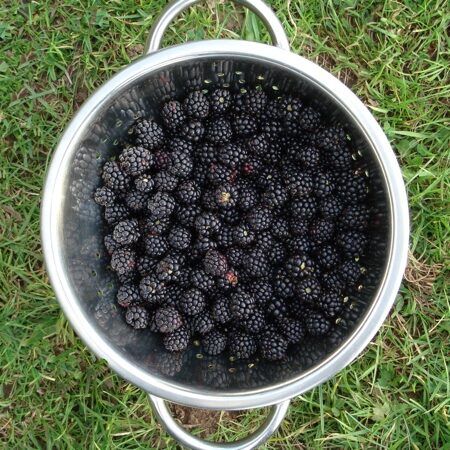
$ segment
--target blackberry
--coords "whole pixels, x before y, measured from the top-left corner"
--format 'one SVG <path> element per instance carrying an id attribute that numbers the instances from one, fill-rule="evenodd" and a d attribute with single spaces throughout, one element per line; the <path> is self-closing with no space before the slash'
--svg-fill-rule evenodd
<path id="1" fill-rule="evenodd" d="M 157 277 L 159 280 L 167 282 L 176 280 L 180 274 L 182 259 L 177 255 L 168 255 L 160 260 L 156 266 L 156 270 L 155 270 Z"/>
<path id="2" fill-rule="evenodd" d="M 244 94 L 240 92 L 234 94 L 233 103 L 232 102 L 230 113 L 231 113 L 235 115 L 240 114 L 242 114 L 246 112 L 246 110 L 244 102 Z"/>
<path id="3" fill-rule="evenodd" d="M 286 269 L 289 274 L 294 280 L 306 278 L 315 273 L 316 269 L 316 264 L 312 258 L 305 254 L 298 254 L 289 258 L 286 262 Z"/>
<path id="4" fill-rule="evenodd" d="M 306 107 L 298 114 L 298 123 L 303 130 L 310 132 L 315 132 L 318 128 L 320 124 L 321 118 L 320 114 L 314 108 L 310 107 Z"/>
<path id="5" fill-rule="evenodd" d="M 267 313 L 271 315 L 276 319 L 284 317 L 287 317 L 289 313 L 289 308 L 287 302 L 282 298 L 274 298 L 268 303 L 267 308 Z"/>
<path id="6" fill-rule="evenodd" d="M 212 316 L 216 322 L 221 324 L 225 324 L 229 322 L 232 318 L 228 298 L 221 296 L 215 300 L 212 306 Z"/>
<path id="7" fill-rule="evenodd" d="M 352 157 L 350 152 L 348 148 L 344 145 L 336 148 L 332 151 L 328 152 L 325 156 L 325 162 L 330 166 L 338 170 L 343 170 L 350 169 L 352 164 Z"/>
<path id="8" fill-rule="evenodd" d="M 286 175 L 286 186 L 289 193 L 294 197 L 306 196 L 310 194 L 313 190 L 313 180 L 310 174 L 305 172 L 301 172 L 296 170 L 290 170 Z"/>
<path id="9" fill-rule="evenodd" d="M 275 238 L 277 238 L 283 240 L 288 238 L 289 236 L 289 224 L 285 217 L 275 217 L 273 221 L 272 222 L 270 230 Z"/>
<path id="10" fill-rule="evenodd" d="M 273 332 L 266 332 L 260 337 L 259 342 L 259 347 L 261 354 L 263 358 L 272 361 L 276 361 L 285 359 L 288 345 L 288 341 L 284 337 L 277 333 Z"/>
<path id="11" fill-rule="evenodd" d="M 227 339 L 226 335 L 216 330 L 214 330 L 209 333 L 203 337 L 202 342 L 202 346 L 205 352 L 210 355 L 218 355 L 224 351 L 227 345 Z"/>
<path id="12" fill-rule="evenodd" d="M 271 121 L 264 122 L 261 126 L 261 130 L 267 137 L 269 141 L 273 141 L 279 138 L 279 135 L 283 132 L 283 128 L 280 122 L 276 120 L 269 120 Z"/>
<path id="13" fill-rule="evenodd" d="M 255 338 L 249 334 L 242 332 L 238 331 L 230 335 L 228 345 L 230 355 L 234 358 L 239 359 L 246 359 L 251 357 L 257 350 L 257 346 Z"/>
<path id="14" fill-rule="evenodd" d="M 140 237 L 137 219 L 128 219 L 117 223 L 114 228 L 113 233 L 113 237 L 119 244 L 123 245 L 127 245 L 132 244 L 138 241 Z"/>
<path id="15" fill-rule="evenodd" d="M 170 228 L 171 222 L 168 217 L 161 218 L 145 217 L 141 223 L 141 227 L 143 234 L 150 235 L 159 235 L 165 232 Z"/>
<path id="16" fill-rule="evenodd" d="M 348 173 L 340 178 L 337 187 L 337 191 L 340 199 L 345 203 L 356 203 L 364 201 L 367 196 L 368 189 L 367 184 L 366 178 L 362 175 Z"/>
<path id="17" fill-rule="evenodd" d="M 169 233 L 168 238 L 168 242 L 171 247 L 178 250 L 183 250 L 189 247 L 191 240 L 191 235 L 190 231 L 186 228 L 179 226 L 175 226 Z"/>
<path id="18" fill-rule="evenodd" d="M 280 179 L 278 171 L 276 167 L 271 166 L 267 166 L 261 169 L 258 177 L 257 182 L 260 188 L 264 190 L 268 189 L 275 181 Z"/>
<path id="19" fill-rule="evenodd" d="M 255 177 L 257 177 L 263 167 L 263 163 L 262 159 L 257 156 L 253 155 L 249 155 L 247 158 L 246 162 L 244 163 L 242 167 L 242 171 L 244 176 Z"/>
<path id="20" fill-rule="evenodd" d="M 299 198 L 293 199 L 290 205 L 290 212 L 292 217 L 296 219 L 301 219 L 308 220 L 313 218 L 316 214 L 317 208 L 317 204 L 315 198 L 308 196 Z"/>
<path id="21" fill-rule="evenodd" d="M 168 244 L 166 239 L 164 237 L 156 235 L 149 235 L 144 238 L 144 243 L 145 251 L 147 255 L 155 257 L 156 256 L 160 256 L 167 252 L 168 248 Z"/>
<path id="22" fill-rule="evenodd" d="M 316 256 L 316 260 L 319 265 L 324 269 L 329 270 L 335 268 L 339 265 L 340 261 L 339 253 L 334 246 L 330 245 L 324 245 L 317 251 Z"/>
<path id="23" fill-rule="evenodd" d="M 334 224 L 330 220 L 324 219 L 315 219 L 312 224 L 309 231 L 310 238 L 316 243 L 322 244 L 332 239 L 334 232 Z"/>
<path id="24" fill-rule="evenodd" d="M 179 223 L 187 227 L 193 227 L 195 222 L 196 217 L 200 214 L 201 210 L 198 206 L 192 205 L 193 206 L 188 206 L 182 207 L 177 210 L 177 212 L 176 216 Z"/>
<path id="25" fill-rule="evenodd" d="M 176 176 L 172 174 L 167 171 L 160 171 L 154 176 L 155 186 L 157 191 L 169 192 L 173 192 L 177 188 L 179 180 Z"/>
<path id="26" fill-rule="evenodd" d="M 260 135 L 255 135 L 248 139 L 247 142 L 247 146 L 251 152 L 259 156 L 264 156 L 266 153 L 269 147 L 269 143 L 266 135 L 264 134 L 258 134 Z"/>
<path id="27" fill-rule="evenodd" d="M 164 333 L 169 333 L 175 331 L 183 325 L 183 319 L 181 315 L 175 308 L 171 307 L 161 307 L 156 310 L 154 319 L 156 326 L 159 332 Z"/>
<path id="28" fill-rule="evenodd" d="M 366 246 L 367 242 L 365 235 L 360 232 L 356 231 L 349 230 L 344 232 L 339 233 L 337 238 L 337 242 L 340 247 L 347 256 L 359 256 L 363 254 Z"/>
<path id="29" fill-rule="evenodd" d="M 114 192 L 109 188 L 105 186 L 96 189 L 93 196 L 94 200 L 98 205 L 105 206 L 109 206 L 113 204 L 114 204 L 115 198 L 116 197 Z"/>
<path id="30" fill-rule="evenodd" d="M 167 290 L 166 284 L 162 281 L 158 279 L 155 275 L 151 274 L 141 279 L 139 286 L 141 298 L 151 305 L 160 304 L 165 298 Z"/>
<path id="31" fill-rule="evenodd" d="M 140 257 L 139 257 L 137 261 L 136 268 L 139 274 L 143 277 L 144 277 L 152 273 L 155 268 L 158 261 L 158 260 L 149 256 L 145 255 Z"/>
<path id="32" fill-rule="evenodd" d="M 254 208 L 257 204 L 259 200 L 258 194 L 254 188 L 250 185 L 246 183 L 242 183 L 239 188 L 238 207 L 243 211 L 248 211 Z"/>
<path id="33" fill-rule="evenodd" d="M 215 193 L 215 197 L 216 203 L 219 207 L 226 208 L 230 208 L 235 206 L 237 202 L 239 194 L 238 188 L 236 186 L 229 184 L 224 185 L 220 186 L 216 189 Z"/>
<path id="34" fill-rule="evenodd" d="M 214 288 L 215 284 L 214 278 L 201 269 L 196 269 L 191 274 L 191 283 L 193 287 L 200 290 L 204 292 L 209 292 Z"/>
<path id="35" fill-rule="evenodd" d="M 370 214 L 368 208 L 364 205 L 351 205 L 344 209 L 340 218 L 339 224 L 344 228 L 347 228 L 359 231 L 363 231 L 367 228 Z"/>
<path id="36" fill-rule="evenodd" d="M 327 334 L 331 328 L 331 324 L 327 318 L 321 313 L 316 311 L 311 311 L 306 318 L 305 323 L 308 333 L 313 336 L 322 336 Z"/>
<path id="37" fill-rule="evenodd" d="M 104 236 L 104 244 L 107 251 L 110 256 L 115 250 L 116 250 L 120 248 L 122 246 L 113 238 L 112 234 L 111 234 Z"/>
<path id="38" fill-rule="evenodd" d="M 295 298 L 290 304 L 290 310 L 292 317 L 293 317 L 299 320 L 304 324 L 305 319 L 306 319 L 312 310 L 310 305 L 309 304 L 309 303 L 303 301 L 297 298 Z"/>
<path id="39" fill-rule="evenodd" d="M 170 167 L 169 172 L 176 176 L 180 178 L 185 178 L 192 172 L 193 168 L 193 161 L 191 157 L 187 152 L 179 151 L 173 151 L 170 156 L 172 162 Z"/>
<path id="40" fill-rule="evenodd" d="M 238 320 L 243 319 L 247 319 L 253 312 L 255 305 L 255 300 L 250 294 L 240 289 L 237 291 L 232 293 L 229 300 L 230 308 L 231 313 L 234 318 Z"/>
<path id="41" fill-rule="evenodd" d="M 321 281 L 322 285 L 325 289 L 327 291 L 337 292 L 341 292 L 346 286 L 345 282 L 340 276 L 338 271 L 334 270 L 323 274 Z"/>
<path id="42" fill-rule="evenodd" d="M 333 127 L 325 128 L 318 134 L 317 139 L 318 145 L 325 150 L 332 151 L 337 148 L 341 146 L 345 143 L 346 138 L 345 131 L 340 127 L 335 126 Z"/>
<path id="43" fill-rule="evenodd" d="M 126 195 L 125 199 L 125 203 L 127 207 L 131 210 L 136 212 L 141 211 L 145 209 L 148 202 L 149 195 L 145 193 L 137 190 L 133 190 Z"/>
<path id="44" fill-rule="evenodd" d="M 340 199 L 339 199 L 334 196 L 328 196 L 320 201 L 319 208 L 321 214 L 323 218 L 329 219 L 333 219 L 339 216 L 343 209 L 343 205 Z"/>
<path id="45" fill-rule="evenodd" d="M 184 110 L 188 116 L 199 119 L 202 119 L 207 117 L 209 113 L 209 102 L 205 94 L 201 91 L 194 91 L 188 94 L 183 103 Z"/>
<path id="46" fill-rule="evenodd" d="M 227 166 L 231 168 L 235 168 L 239 166 L 247 157 L 247 153 L 245 147 L 239 144 L 233 143 L 228 143 L 220 149 L 218 156 L 219 161 Z"/>
<path id="47" fill-rule="evenodd" d="M 317 197 L 324 197 L 329 195 L 333 193 L 335 186 L 334 181 L 334 177 L 328 172 L 317 172 L 314 182 L 314 192 Z"/>
<path id="48" fill-rule="evenodd" d="M 335 292 L 329 292 L 322 295 L 317 301 L 317 305 L 328 318 L 333 318 L 337 316 L 342 310 L 344 305 L 343 302 L 342 297 L 339 293 Z"/>
<path id="49" fill-rule="evenodd" d="M 199 314 L 192 318 L 192 323 L 194 331 L 195 332 L 203 336 L 211 332 L 215 328 L 215 323 L 209 312 L 202 313 L 204 314 Z"/>
<path id="50" fill-rule="evenodd" d="M 269 228 L 273 219 L 273 216 L 269 208 L 260 206 L 253 209 L 247 216 L 247 220 L 251 228 L 256 231 L 261 231 L 265 230 Z"/>
<path id="51" fill-rule="evenodd" d="M 264 328 L 266 324 L 265 317 L 260 309 L 255 308 L 252 314 L 248 318 L 241 321 L 242 326 L 245 331 L 251 334 L 257 334 L 261 332 Z"/>
<path id="52" fill-rule="evenodd" d="M 138 305 L 132 305 L 126 309 L 125 319 L 128 325 L 132 326 L 135 329 L 144 329 L 148 326 L 149 320 L 149 314 L 147 310 L 143 307 Z"/>
<path id="53" fill-rule="evenodd" d="M 300 299 L 306 302 L 310 303 L 314 302 L 319 298 L 321 294 L 321 290 L 320 283 L 314 277 L 309 277 L 299 281 L 296 286 L 296 292 Z"/>
<path id="54" fill-rule="evenodd" d="M 102 178 L 106 186 L 107 187 L 116 192 L 121 192 L 126 191 L 129 185 L 130 181 L 129 177 L 121 170 L 117 162 L 113 161 L 107 161 L 103 167 Z"/>
<path id="55" fill-rule="evenodd" d="M 193 120 L 183 124 L 180 131 L 182 136 L 189 141 L 194 142 L 199 142 L 202 138 L 204 134 L 205 130 L 204 125 L 199 121 Z"/>
<path id="56" fill-rule="evenodd" d="M 297 343 L 301 341 L 304 337 L 306 333 L 305 327 L 301 321 L 295 319 L 289 318 L 281 318 L 278 323 L 278 327 L 280 331 L 289 343 Z"/>
<path id="57" fill-rule="evenodd" d="M 135 282 L 136 275 L 136 271 L 134 269 L 123 273 L 118 273 L 116 272 L 117 279 L 120 285 L 121 284 L 130 284 Z"/>
<path id="58" fill-rule="evenodd" d="M 155 121 L 151 120 L 145 120 L 145 119 L 136 123 L 133 131 L 136 139 L 136 144 L 150 150 L 160 147 L 164 141 L 164 133 L 162 129 Z"/>
<path id="59" fill-rule="evenodd" d="M 216 201 L 216 196 L 214 191 L 210 189 L 207 189 L 203 194 L 201 200 L 201 204 L 204 210 L 208 210 L 212 212 L 216 212 L 218 211 L 218 207 Z"/>
<path id="60" fill-rule="evenodd" d="M 163 344 L 166 349 L 170 352 L 180 352 L 186 349 L 189 343 L 190 339 L 190 335 L 185 327 L 181 327 L 176 330 L 172 332 L 165 334 L 163 338 Z"/>
<path id="61" fill-rule="evenodd" d="M 233 182 L 236 175 L 236 170 L 219 163 L 212 163 L 208 170 L 207 177 L 210 182 L 214 185 L 219 185 Z"/>
<path id="62" fill-rule="evenodd" d="M 182 311 L 187 315 L 192 316 L 196 315 L 203 311 L 206 305 L 205 295 L 198 289 L 193 288 L 184 292 L 179 301 L 179 306 Z"/>
<path id="63" fill-rule="evenodd" d="M 289 221 L 290 229 L 291 233 L 295 236 L 303 236 L 307 234 L 309 227 L 309 221 L 304 219 L 297 219 L 292 217 Z"/>
<path id="64" fill-rule="evenodd" d="M 269 262 L 266 253 L 262 249 L 258 248 L 254 248 L 247 253 L 244 258 L 243 263 L 245 271 L 248 275 L 255 277 L 260 277 L 268 275 L 269 269 Z"/>
<path id="65" fill-rule="evenodd" d="M 181 103 L 175 100 L 171 100 L 163 105 L 161 111 L 161 115 L 164 123 L 167 127 L 173 131 L 177 130 L 183 123 L 185 121 L 186 117 Z"/>
<path id="66" fill-rule="evenodd" d="M 162 218 L 170 216 L 174 210 L 176 204 L 174 198 L 170 194 L 163 192 L 157 192 L 154 196 L 149 199 L 147 206 L 149 211 L 152 217 L 157 218 Z"/>
<path id="67" fill-rule="evenodd" d="M 280 115 L 288 119 L 292 119 L 298 117 L 303 107 L 303 102 L 298 98 L 288 95 L 281 98 L 279 106 Z"/>
<path id="68" fill-rule="evenodd" d="M 115 250 L 112 254 L 111 259 L 111 267 L 117 274 L 121 275 L 126 274 L 134 270 L 136 263 L 136 255 L 134 251 L 127 247 L 123 247 Z"/>
<path id="69" fill-rule="evenodd" d="M 234 242 L 233 235 L 233 229 L 229 226 L 227 225 L 223 225 L 219 230 L 216 236 L 216 241 L 218 245 L 219 246 L 225 248 L 231 247 L 232 246 Z"/>
<path id="70" fill-rule="evenodd" d="M 232 127 L 230 123 L 227 119 L 223 118 L 218 118 L 208 123 L 206 130 L 205 138 L 210 142 L 217 144 L 225 143 L 231 140 L 233 136 L 233 132 Z"/>
<path id="71" fill-rule="evenodd" d="M 255 235 L 253 231 L 249 229 L 249 228 L 245 223 L 240 225 L 239 225 L 234 228 L 233 231 L 232 237 L 234 242 L 239 245 L 244 246 L 251 244 L 254 240 L 255 239 Z"/>
<path id="72" fill-rule="evenodd" d="M 119 163 L 122 171 L 128 175 L 135 177 L 140 175 L 151 167 L 153 162 L 153 156 L 150 151 L 141 146 L 134 147 L 130 147 L 123 150 L 119 157 Z"/>
<path id="73" fill-rule="evenodd" d="M 274 265 L 282 264 L 286 257 L 286 251 L 284 245 L 280 242 L 274 242 L 270 249 L 267 250 L 267 257 L 273 266 Z"/>
<path id="74" fill-rule="evenodd" d="M 237 209 L 233 208 L 225 209 L 221 208 L 223 209 L 219 210 L 218 215 L 221 221 L 228 225 L 232 226 L 237 225 L 240 221 L 240 215 Z"/>
<path id="75" fill-rule="evenodd" d="M 153 154 L 153 157 L 154 161 L 153 166 L 156 171 L 167 170 L 170 166 L 171 163 L 170 156 L 169 152 L 165 149 L 161 149 L 159 150 L 155 150 Z"/>
<path id="76" fill-rule="evenodd" d="M 200 163 L 204 164 L 208 166 L 212 163 L 217 159 L 217 153 L 216 146 L 209 143 L 205 143 L 200 146 L 199 147 L 196 152 L 196 157 Z"/>
<path id="77" fill-rule="evenodd" d="M 257 116 L 261 115 L 264 111 L 267 103 L 267 94 L 262 90 L 257 90 L 256 89 L 247 91 L 243 96 L 245 110 L 252 116 Z"/>
<path id="78" fill-rule="evenodd" d="M 141 300 L 139 290 L 137 286 L 133 284 L 126 284 L 119 287 L 116 298 L 119 305 L 126 308 L 133 304 L 138 304 Z"/>
<path id="79" fill-rule="evenodd" d="M 203 236 L 208 237 L 215 233 L 219 230 L 221 224 L 218 218 L 214 213 L 210 212 L 204 212 L 197 216 L 194 224 L 196 229 L 199 233 L 199 234 Z"/>
<path id="80" fill-rule="evenodd" d="M 257 234 L 256 239 L 256 246 L 260 249 L 266 252 L 270 250 L 274 245 L 274 239 L 271 232 L 268 230 L 264 231 L 262 231 Z"/>
<path id="81" fill-rule="evenodd" d="M 179 137 L 174 137 L 168 142 L 167 147 L 171 152 L 178 152 L 185 153 L 191 155 L 192 155 L 194 150 L 194 146 L 193 143 L 187 140 L 183 139 Z M 168 163 L 168 167 L 169 166 L 171 162 L 169 157 Z"/>
<path id="82" fill-rule="evenodd" d="M 274 119 L 278 119 L 280 118 L 282 114 L 281 109 L 281 100 L 278 98 L 273 98 L 275 99 L 270 99 L 266 102 L 266 106 L 264 114 L 265 118 Z"/>
<path id="83" fill-rule="evenodd" d="M 214 250 L 218 247 L 217 246 L 216 242 L 205 236 L 202 236 L 198 237 L 194 245 L 194 250 L 199 252 L 200 254 L 204 254 L 210 250 Z"/>
<path id="84" fill-rule="evenodd" d="M 282 206 L 288 199 L 288 194 L 282 183 L 274 182 L 264 194 L 263 197 L 263 202 L 268 206 L 272 208 Z"/>
<path id="85" fill-rule="evenodd" d="M 253 134 L 257 131 L 258 127 L 256 118 L 244 114 L 240 114 L 233 117 L 232 122 L 233 129 L 235 133 L 239 136 L 247 136 Z"/>
<path id="86" fill-rule="evenodd" d="M 294 287 L 295 287 L 293 282 L 286 272 L 280 269 L 276 275 L 273 281 L 273 285 L 274 291 L 280 298 L 285 299 L 290 298 L 294 296 Z"/>
<path id="87" fill-rule="evenodd" d="M 191 180 L 187 180 L 181 184 L 178 188 L 176 193 L 177 197 L 180 201 L 182 203 L 186 205 L 191 205 L 195 203 L 199 200 L 201 193 L 200 187 L 196 182 Z"/>
<path id="88" fill-rule="evenodd" d="M 242 265 L 243 263 L 245 254 L 243 249 L 238 247 L 231 247 L 227 252 L 227 257 L 231 265 L 234 266 L 238 267 Z"/>
<path id="89" fill-rule="evenodd" d="M 210 95 L 209 99 L 210 109 L 213 115 L 221 115 L 227 112 L 231 105 L 232 101 L 231 94 L 229 90 L 219 88 L 213 91 Z"/>
<path id="90" fill-rule="evenodd" d="M 341 278 L 349 285 L 353 285 L 358 279 L 361 275 L 361 269 L 358 263 L 351 259 L 344 262 L 338 269 L 338 273 Z"/>
<path id="91" fill-rule="evenodd" d="M 302 254 L 309 253 L 313 250 L 315 245 L 310 240 L 306 235 L 301 236 L 295 236 L 289 240 L 287 246 L 289 250 L 292 254 Z"/>

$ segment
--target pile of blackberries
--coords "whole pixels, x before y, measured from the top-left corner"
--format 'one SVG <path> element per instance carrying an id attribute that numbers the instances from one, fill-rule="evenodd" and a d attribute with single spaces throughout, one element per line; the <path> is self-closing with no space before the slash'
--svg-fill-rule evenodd
<path id="1" fill-rule="evenodd" d="M 225 351 L 238 360 L 257 355 L 269 360 L 282 360 L 289 349 L 309 335 L 318 338 L 330 332 L 345 305 L 346 296 L 358 283 L 364 271 L 359 262 L 365 251 L 370 211 L 367 203 L 368 179 L 356 156 L 351 140 L 342 127 L 328 125 L 320 113 L 297 97 L 285 95 L 274 97 L 257 88 L 234 93 L 227 89 L 219 88 L 208 92 L 193 91 L 183 99 L 173 99 L 161 105 L 159 117 L 138 120 L 130 131 L 131 140 L 116 158 L 105 162 L 102 173 L 103 185 L 94 192 L 94 201 L 103 206 L 106 225 L 105 246 L 111 257 L 110 265 L 120 281 L 116 300 L 123 309 L 126 322 L 137 330 L 146 328 L 161 335 L 164 346 L 170 352 L 181 352 L 194 340 L 200 342 L 205 353 L 215 356 Z"/>

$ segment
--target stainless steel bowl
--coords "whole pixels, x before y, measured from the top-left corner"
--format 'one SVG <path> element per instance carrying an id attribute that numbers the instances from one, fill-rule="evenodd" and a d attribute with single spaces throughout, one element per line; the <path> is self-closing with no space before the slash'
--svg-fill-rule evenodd
<path id="1" fill-rule="evenodd" d="M 260 16 L 269 29 L 275 46 L 243 41 L 219 40 L 195 42 L 158 50 L 164 31 L 174 16 L 198 0 L 178 0 L 168 6 L 152 30 L 144 56 L 128 66 L 99 88 L 85 103 L 67 127 L 56 149 L 46 180 L 41 212 L 41 230 L 46 266 L 57 297 L 70 323 L 87 346 L 121 376 L 148 392 L 156 413 L 171 434 L 186 446 L 193 448 L 253 448 L 263 442 L 278 426 L 286 412 L 290 399 L 322 383 L 350 363 L 367 345 L 384 321 L 396 296 L 406 263 L 409 227 L 407 200 L 400 170 L 392 150 L 383 132 L 371 114 L 355 95 L 332 75 L 315 64 L 289 51 L 287 38 L 275 15 L 262 0 L 239 0 Z M 105 266 L 106 258 L 102 244 L 100 211 L 92 200 L 92 191 L 99 185 L 101 167 L 105 160 L 118 150 L 121 139 L 128 128 L 138 117 L 155 115 L 155 109 L 164 99 L 194 88 L 208 89 L 217 85 L 240 88 L 257 84 L 280 93 L 296 93 L 310 98 L 330 120 L 349 124 L 350 134 L 371 184 L 371 201 L 377 212 L 372 223 L 369 253 L 363 262 L 368 274 L 360 292 L 354 296 L 334 332 L 322 343 L 306 342 L 284 363 L 276 365 L 261 362 L 250 367 L 220 358 L 199 358 L 195 349 L 185 356 L 168 356 L 150 333 L 143 332 L 138 336 L 125 325 L 114 304 L 114 279 Z M 175 424 L 163 399 L 194 407 L 217 409 L 243 409 L 274 405 L 266 422 L 255 434 L 242 441 L 231 444 L 211 444 L 194 437 Z"/>

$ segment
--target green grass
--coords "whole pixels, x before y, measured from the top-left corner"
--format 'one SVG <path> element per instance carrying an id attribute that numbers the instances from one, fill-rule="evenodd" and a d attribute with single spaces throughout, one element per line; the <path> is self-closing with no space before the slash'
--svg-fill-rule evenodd
<path id="1" fill-rule="evenodd" d="M 388 321 L 368 348 L 352 365 L 318 388 L 294 400 L 279 432 L 266 444 L 267 449 L 310 448 L 376 448 L 405 449 L 450 448 L 449 415 L 450 384 L 448 368 L 449 317 L 448 279 L 449 247 L 449 97 L 448 6 L 445 1 L 342 0 L 338 1 L 272 0 L 272 4 L 287 31 L 293 51 L 318 62 L 346 82 L 372 110 L 391 141 L 401 164 L 409 195 L 412 222 L 411 259 L 405 282 Z M 70 0 L 31 2 L 10 0 L 0 6 L 0 360 L 0 448 L 176 448 L 176 444 L 160 429 L 143 392 L 111 373 L 103 363 L 98 362 L 73 333 L 61 313 L 45 274 L 39 239 L 39 207 L 44 176 L 59 134 L 88 93 L 140 54 L 150 26 L 165 2 Z M 170 27 L 165 44 L 212 37 L 253 38 L 268 42 L 267 30 L 250 14 L 210 1 L 189 11 Z M 243 435 L 261 420 L 261 411 L 252 411 L 238 420 L 222 420 L 213 438 L 232 439 Z"/>

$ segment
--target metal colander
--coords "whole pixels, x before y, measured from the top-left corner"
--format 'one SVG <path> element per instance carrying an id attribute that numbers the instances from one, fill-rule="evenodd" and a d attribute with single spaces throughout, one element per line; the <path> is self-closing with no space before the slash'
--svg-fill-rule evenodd
<path id="1" fill-rule="evenodd" d="M 242 409 L 276 404 L 267 421 L 255 435 L 226 448 L 251 448 L 262 442 L 274 431 L 285 414 L 289 399 L 325 381 L 353 360 L 365 347 L 381 325 L 394 301 L 406 262 L 408 234 L 408 213 L 406 196 L 398 164 L 386 138 L 373 117 L 355 95 L 330 74 L 313 63 L 290 52 L 284 31 L 273 13 L 262 1 L 238 1 L 257 13 L 269 29 L 275 46 L 243 41 L 220 40 L 193 42 L 157 51 L 164 31 L 178 13 L 197 1 L 178 0 L 169 5 L 152 30 L 145 55 L 112 78 L 89 98 L 68 126 L 60 141 L 47 176 L 42 207 L 42 238 L 47 269 L 59 301 L 71 324 L 85 343 L 115 371 L 150 394 L 156 412 L 171 433 L 184 444 L 193 448 L 220 448 L 219 444 L 205 443 L 191 436 L 175 424 L 161 398 L 191 406 L 218 409 Z M 137 332 L 125 325 L 122 315 L 115 305 L 116 280 L 107 267 L 108 259 L 103 246 L 101 211 L 92 199 L 93 190 L 99 185 L 102 164 L 117 153 L 129 127 L 140 117 L 158 117 L 158 109 L 163 101 L 196 89 L 210 90 L 219 86 L 228 87 L 235 91 L 257 86 L 277 94 L 291 94 L 307 98 L 330 122 L 347 124 L 355 150 L 354 158 L 359 160 L 370 183 L 370 200 L 375 210 L 367 256 L 362 262 L 367 274 L 357 292 L 349 298 L 343 315 L 330 335 L 319 342 L 313 339 L 305 341 L 282 363 L 257 362 L 251 365 L 230 361 L 225 357 L 206 357 L 195 347 L 183 355 L 167 354 L 157 337 L 144 330 Z"/>

